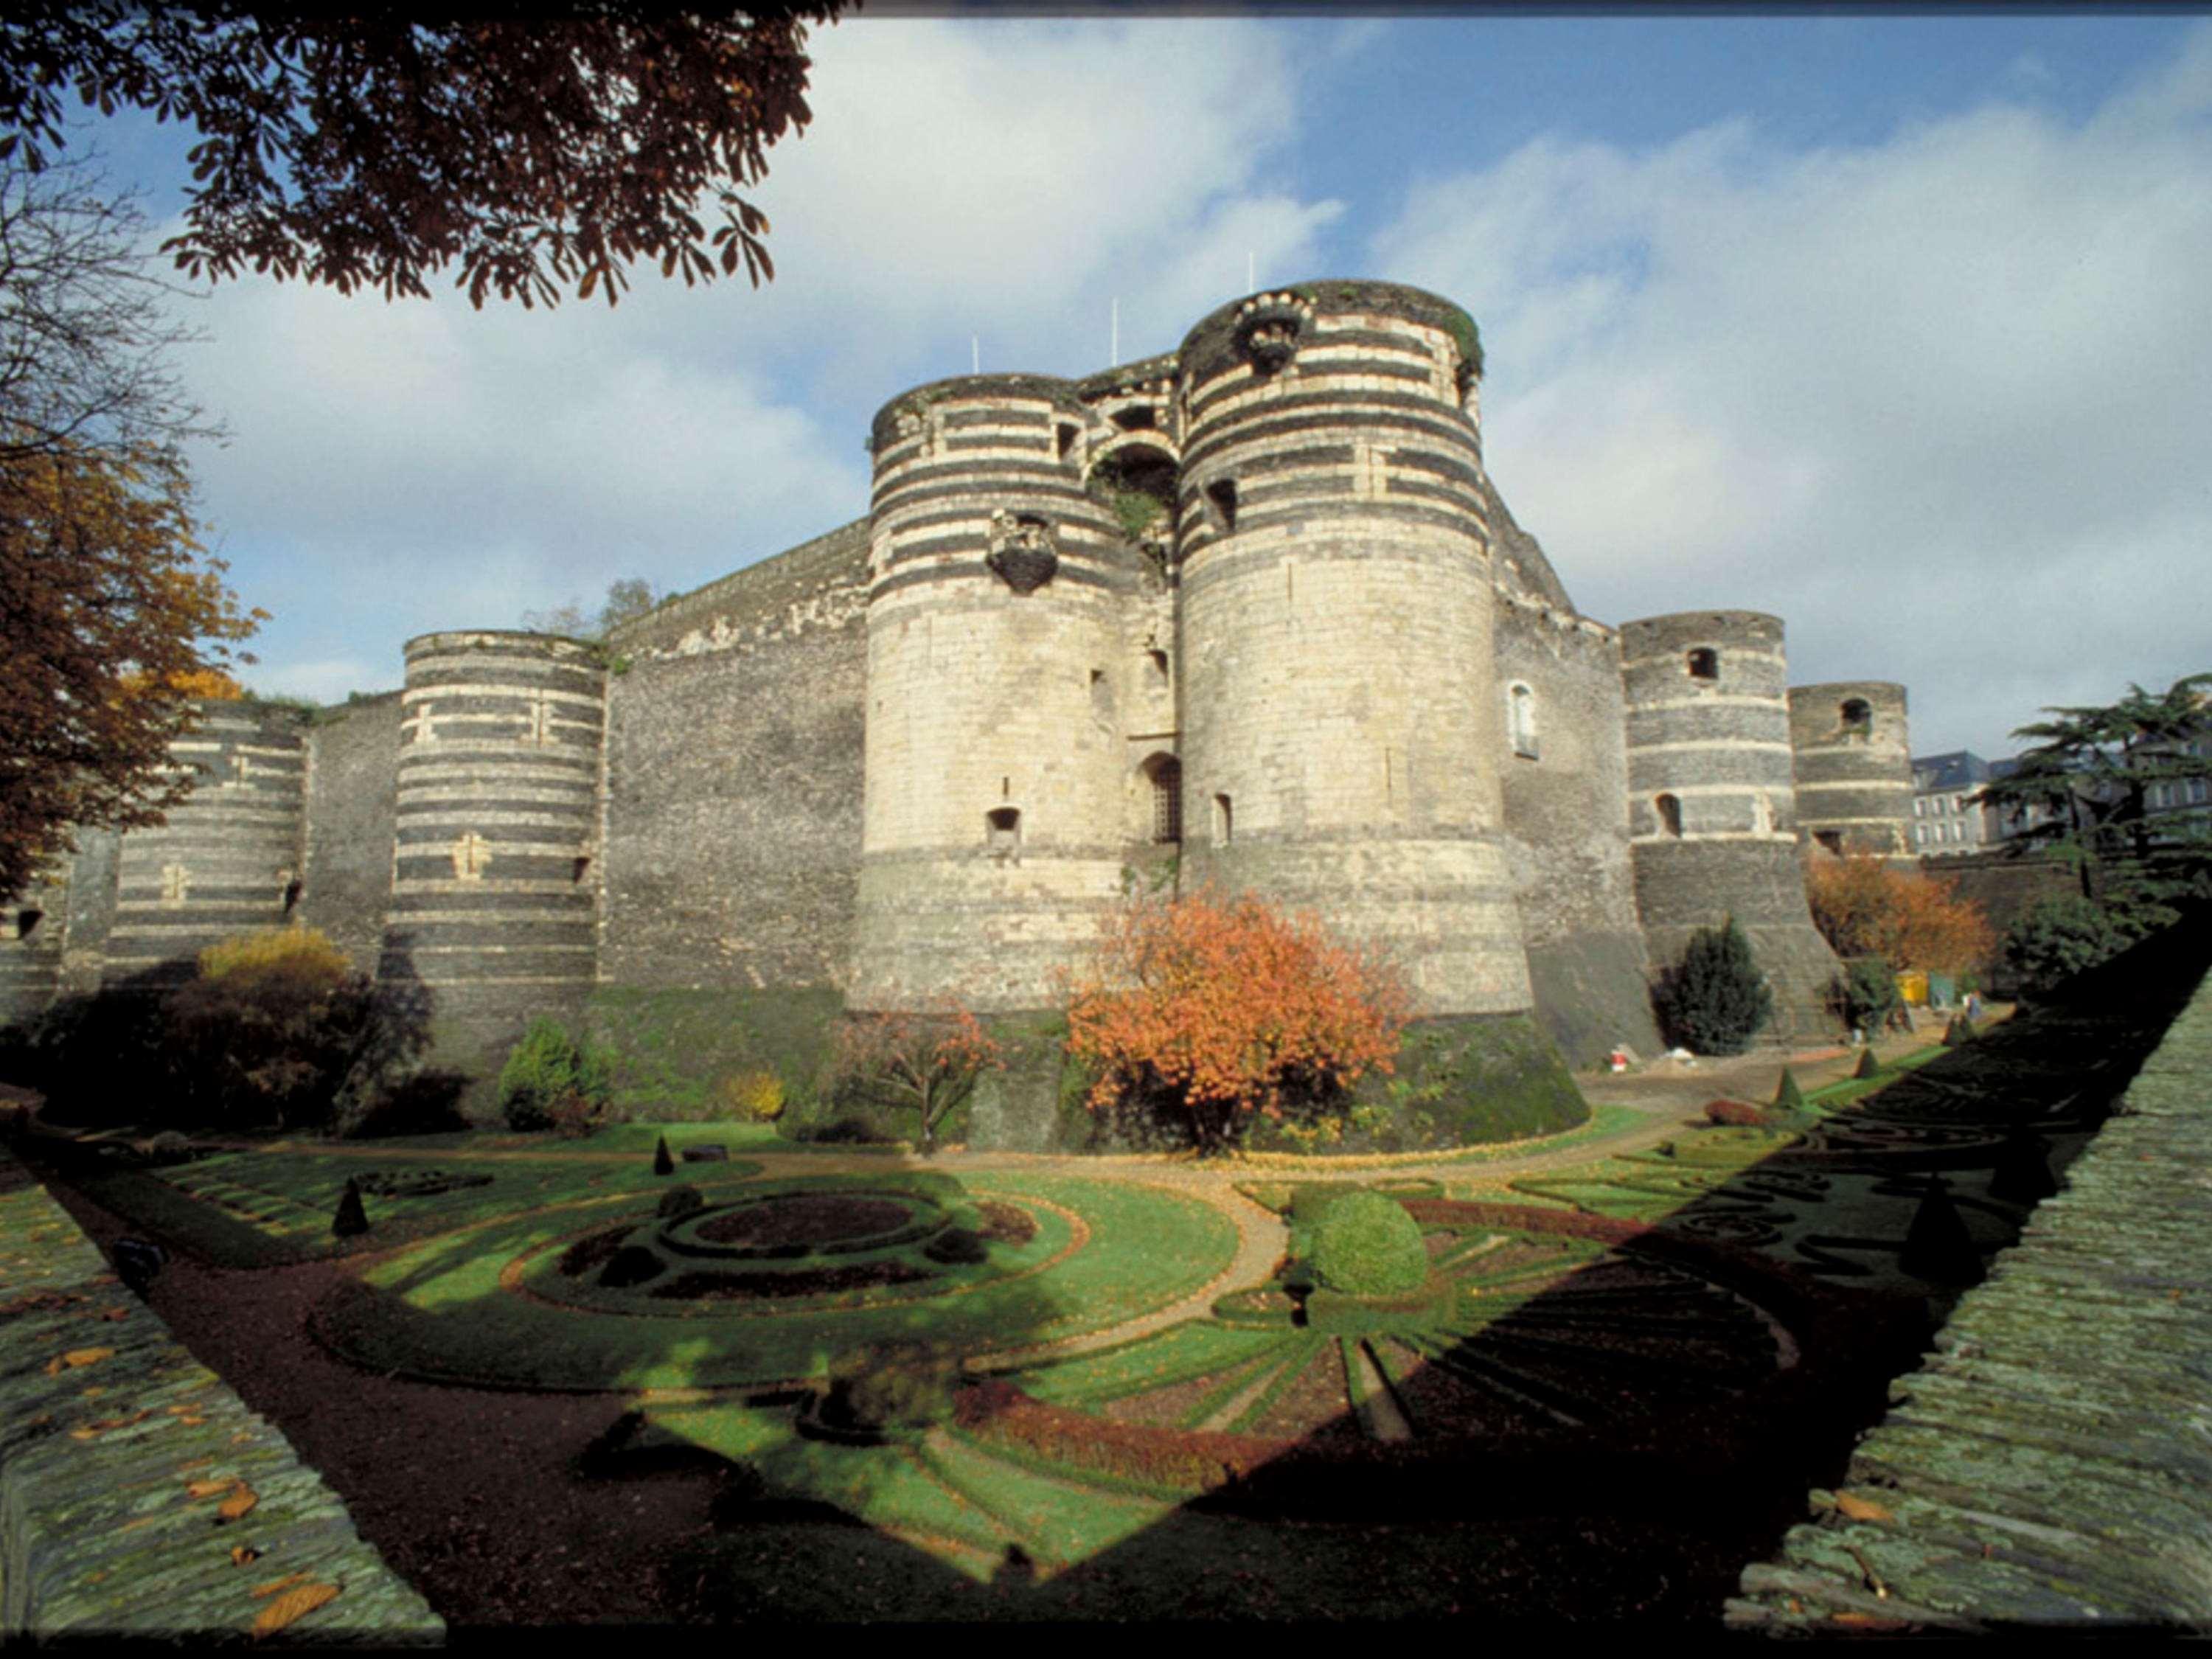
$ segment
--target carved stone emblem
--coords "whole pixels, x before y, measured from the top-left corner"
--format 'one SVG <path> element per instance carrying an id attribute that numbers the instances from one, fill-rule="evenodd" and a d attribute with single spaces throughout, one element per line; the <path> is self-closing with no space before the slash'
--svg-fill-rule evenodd
<path id="1" fill-rule="evenodd" d="M 1000 508 L 993 514 L 990 530 L 990 550 L 986 560 L 987 566 L 1018 595 L 1028 595 L 1053 579 L 1059 563 L 1050 526 L 1042 518 L 1028 514 L 1015 514 Z"/>

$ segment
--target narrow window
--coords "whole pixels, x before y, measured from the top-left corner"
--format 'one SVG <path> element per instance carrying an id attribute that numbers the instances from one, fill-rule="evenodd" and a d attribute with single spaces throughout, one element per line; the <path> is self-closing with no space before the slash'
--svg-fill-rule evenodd
<path id="1" fill-rule="evenodd" d="M 1164 688 L 1170 682 L 1169 655 L 1162 649 L 1150 649 L 1146 653 L 1151 670 L 1152 682 L 1155 689 Z"/>
<path id="2" fill-rule="evenodd" d="M 44 911 L 34 908 L 25 908 L 16 912 L 15 937 L 21 939 L 29 939 L 43 920 Z"/>
<path id="3" fill-rule="evenodd" d="M 298 906 L 303 892 L 303 882 L 295 878 L 287 881 L 283 892 L 283 911 L 289 918 Z"/>
<path id="4" fill-rule="evenodd" d="M 1112 723 L 1115 713 L 1114 690 L 1104 670 L 1092 669 L 1090 675 L 1090 694 L 1094 717 L 1103 722 Z"/>
<path id="5" fill-rule="evenodd" d="M 1512 748 L 1516 755 L 1534 759 L 1538 757 L 1535 715 L 1535 698 L 1532 689 L 1524 684 L 1516 684 L 1509 688 L 1508 723 Z"/>
<path id="6" fill-rule="evenodd" d="M 1232 838 L 1232 814 L 1231 797 L 1226 794 L 1216 794 L 1213 798 L 1213 839 L 1216 845 L 1228 845 Z"/>
<path id="7" fill-rule="evenodd" d="M 1235 531 L 1237 506 L 1237 489 L 1233 479 L 1224 478 L 1207 483 L 1205 493 L 1213 508 L 1218 527 L 1225 532 Z"/>
<path id="8" fill-rule="evenodd" d="M 1124 431 L 1154 429 L 1157 426 L 1156 411 L 1150 405 L 1135 405 L 1116 411 L 1111 418 Z"/>
<path id="9" fill-rule="evenodd" d="M 1680 837 L 1682 833 L 1681 811 L 1679 799 L 1672 793 L 1662 793 L 1656 798 L 1655 804 L 1662 831 L 1671 837 Z"/>
<path id="10" fill-rule="evenodd" d="M 591 867 L 592 859 L 588 854 L 579 854 L 574 859 L 572 867 L 572 884 L 580 884 L 584 883 Z"/>
<path id="11" fill-rule="evenodd" d="M 1175 757 L 1162 754 L 1149 757 L 1143 769 L 1151 784 L 1152 800 L 1152 842 L 1158 845 L 1178 844 L 1182 839 L 1180 763 Z"/>
<path id="12" fill-rule="evenodd" d="M 1005 807 L 987 811 L 987 835 L 988 849 L 994 857 L 1003 860 L 1014 856 L 1018 852 L 1020 813 L 1018 809 Z"/>
<path id="13" fill-rule="evenodd" d="M 1688 651 L 1686 663 L 1689 678 L 1716 682 L 1719 677 L 1717 650 L 1708 647 L 1698 647 Z"/>
<path id="14" fill-rule="evenodd" d="M 1057 455 L 1060 459 L 1066 461 L 1073 458 L 1079 431 L 1077 426 L 1067 422 L 1057 425 Z"/>
<path id="15" fill-rule="evenodd" d="M 1840 715 L 1843 727 L 1847 735 L 1860 738 L 1870 737 L 1873 728 L 1873 713 L 1870 706 L 1865 700 L 1854 698 L 1844 701 L 1840 707 Z"/>
<path id="16" fill-rule="evenodd" d="M 1840 856 L 1843 851 L 1841 831 L 1817 831 L 1813 838 L 1830 853 Z"/>

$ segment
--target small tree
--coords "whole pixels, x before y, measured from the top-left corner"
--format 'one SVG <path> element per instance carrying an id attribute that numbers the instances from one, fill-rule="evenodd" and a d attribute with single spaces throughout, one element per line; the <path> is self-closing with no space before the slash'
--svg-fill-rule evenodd
<path id="1" fill-rule="evenodd" d="M 2119 953 L 2133 941 L 2130 933 L 2118 924 L 2104 907 L 2078 895 L 2066 894 L 2044 898 L 2024 913 L 2009 931 L 2004 945 L 2007 964 L 2027 991 L 2043 991 Z"/>
<path id="2" fill-rule="evenodd" d="M 1744 932 L 1730 915 L 1721 930 L 1701 929 L 1692 936 L 1679 964 L 1663 975 L 1655 997 L 1662 1024 L 1672 1042 L 1702 1054 L 1727 1055 L 1743 1053 L 1771 1012 L 1772 994 L 1759 971 Z"/>
<path id="3" fill-rule="evenodd" d="M 1135 902 L 1109 921 L 1094 975 L 1074 985 L 1069 1006 L 1069 1051 L 1098 1073 L 1087 1102 L 1094 1111 L 1129 1098 L 1150 1103 L 1186 1121 L 1200 1151 L 1219 1151 L 1233 1144 L 1255 1113 L 1279 1119 L 1288 1106 L 1340 1097 L 1370 1068 L 1389 1072 L 1410 1008 L 1410 995 L 1388 967 L 1332 939 L 1312 915 L 1285 916 L 1249 894 L 1230 900 L 1205 890 L 1174 901 Z"/>
<path id="4" fill-rule="evenodd" d="M 832 1100 L 858 1100 L 890 1111 L 916 1115 L 922 1155 L 933 1155 L 937 1129 L 971 1094 L 983 1071 L 1000 1064 L 999 1048 L 970 1011 L 950 1003 L 923 1012 L 866 1014 L 851 1017 L 836 1030 L 830 1065 L 830 1091 Z"/>
<path id="5" fill-rule="evenodd" d="M 1814 921 L 1837 953 L 1844 958 L 1878 957 L 1893 971 L 1922 970 L 1954 975 L 1987 962 L 1996 948 L 1996 939 L 1979 906 L 1955 896 L 1954 885 L 1867 855 L 1840 860 L 1821 860 L 1808 866 L 1807 894 Z"/>
<path id="6" fill-rule="evenodd" d="M 323 1122 L 330 1115 L 339 1086 L 372 1036 L 376 1012 L 373 986 L 319 930 L 294 927 L 264 929 L 231 937 L 200 952 L 198 976 L 167 996 L 161 1012 L 167 1054 L 182 1097 L 198 1117 L 240 1127 L 295 1127 Z"/>

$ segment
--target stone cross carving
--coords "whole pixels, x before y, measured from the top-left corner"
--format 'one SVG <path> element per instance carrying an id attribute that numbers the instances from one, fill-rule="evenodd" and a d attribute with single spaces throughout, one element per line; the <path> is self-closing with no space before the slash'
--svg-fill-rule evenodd
<path id="1" fill-rule="evenodd" d="M 222 781 L 220 787 L 225 790 L 234 791 L 250 787 L 254 771 L 252 757 L 241 752 L 234 755 L 231 759 L 232 776 Z"/>
<path id="2" fill-rule="evenodd" d="M 528 708 L 522 740 L 525 744 L 544 747 L 551 742 L 552 711 L 550 698 L 541 695 L 532 699 Z"/>
<path id="3" fill-rule="evenodd" d="M 1353 458 L 1354 494 L 1361 499 L 1376 499 L 1389 492 L 1389 460 L 1394 452 L 1391 448 L 1360 440 L 1355 442 Z"/>
<path id="4" fill-rule="evenodd" d="M 186 902 L 190 884 L 190 875 L 187 867 L 180 863 L 172 863 L 163 866 L 161 872 L 161 900 L 165 905 L 181 906 Z"/>
<path id="5" fill-rule="evenodd" d="M 453 843 L 451 854 L 456 878 L 464 881 L 482 880 L 483 871 L 491 860 L 488 841 L 472 830 L 464 834 Z"/>
<path id="6" fill-rule="evenodd" d="M 436 741 L 435 727 L 433 715 L 434 705 L 428 701 L 418 706 L 414 722 L 413 740 L 420 744 Z"/>

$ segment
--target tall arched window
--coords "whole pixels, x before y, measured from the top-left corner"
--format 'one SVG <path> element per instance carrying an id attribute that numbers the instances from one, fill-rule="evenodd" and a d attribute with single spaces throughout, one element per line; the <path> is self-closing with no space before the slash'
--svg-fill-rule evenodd
<path id="1" fill-rule="evenodd" d="M 1177 844 L 1182 838 L 1181 808 L 1181 768 L 1176 757 L 1163 753 L 1149 757 L 1141 769 L 1151 787 L 1152 812 L 1152 839 L 1155 844 Z"/>
<path id="2" fill-rule="evenodd" d="M 1709 681 L 1718 680 L 1718 650 L 1709 647 L 1698 647 L 1688 651 L 1686 657 L 1686 671 L 1690 678 Z"/>
<path id="3" fill-rule="evenodd" d="M 1863 699 L 1853 698 L 1843 702 L 1839 710 L 1843 728 L 1847 735 L 1860 738 L 1870 737 L 1873 728 L 1873 713 L 1870 704 Z"/>
<path id="4" fill-rule="evenodd" d="M 1015 857 L 1018 852 L 1020 837 L 1020 812 L 1017 808 L 1003 807 L 987 811 L 987 845 L 993 856 L 1003 860 Z"/>
<path id="5" fill-rule="evenodd" d="M 1534 693 L 1528 684 L 1516 683 L 1509 688 L 1507 712 L 1509 737 L 1514 753 L 1534 759 L 1538 756 Z"/>
<path id="6" fill-rule="evenodd" d="M 1676 796 L 1671 793 L 1661 793 L 1655 799 L 1655 805 L 1662 831 L 1668 836 L 1679 838 L 1682 834 L 1682 822 L 1680 803 Z"/>

